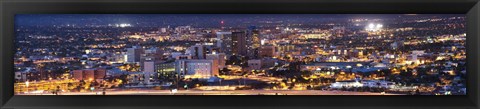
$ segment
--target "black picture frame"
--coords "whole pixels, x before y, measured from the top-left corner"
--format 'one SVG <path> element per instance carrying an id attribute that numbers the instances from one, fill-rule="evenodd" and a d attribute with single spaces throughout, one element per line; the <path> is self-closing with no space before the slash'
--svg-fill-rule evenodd
<path id="1" fill-rule="evenodd" d="M 124 108 L 163 108 L 167 109 L 180 108 L 212 109 L 217 108 L 273 108 L 277 109 L 282 108 L 343 109 L 457 109 L 478 109 L 480 104 L 479 97 L 479 55 L 480 6 L 477 0 L 1 0 L 0 5 L 0 35 L 0 67 L 1 75 L 0 82 L 1 108 L 8 108 Z M 219 96 L 152 96 L 138 95 L 116 96 L 22 96 L 13 94 L 13 55 L 15 51 L 14 46 L 14 14 L 413 14 L 467 14 L 467 72 L 468 76 L 467 95 L 451 96 L 353 96 L 349 95 L 333 96 L 230 96 L 223 95 Z"/>

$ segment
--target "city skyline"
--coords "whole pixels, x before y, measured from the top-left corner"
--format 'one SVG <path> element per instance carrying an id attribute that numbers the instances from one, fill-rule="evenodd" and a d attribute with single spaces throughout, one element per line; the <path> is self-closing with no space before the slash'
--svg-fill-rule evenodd
<path id="1" fill-rule="evenodd" d="M 16 48 L 15 59 L 15 94 L 20 95 L 466 95 L 466 54 L 465 50 L 466 30 L 465 14 L 20 14 L 15 17 L 16 36 L 15 41 Z"/>

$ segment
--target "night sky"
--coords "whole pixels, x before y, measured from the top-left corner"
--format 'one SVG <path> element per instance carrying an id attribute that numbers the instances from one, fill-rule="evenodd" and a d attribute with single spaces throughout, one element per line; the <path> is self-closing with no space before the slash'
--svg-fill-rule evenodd
<path id="1" fill-rule="evenodd" d="M 243 24 L 256 25 L 263 23 L 266 21 L 274 21 L 274 23 L 281 23 L 285 24 L 292 23 L 313 23 L 336 22 L 344 22 L 352 18 L 384 19 L 405 18 L 439 17 L 460 16 L 465 16 L 460 14 L 425 14 L 417 15 L 395 14 L 19 14 L 15 16 L 16 26 L 42 26 L 65 25 L 75 25 L 79 26 L 88 25 L 102 25 L 127 23 L 137 27 L 164 26 L 172 25 L 173 26 L 190 25 L 200 27 L 214 27 L 218 25 L 220 21 L 224 21 L 226 26 L 234 26 Z"/>

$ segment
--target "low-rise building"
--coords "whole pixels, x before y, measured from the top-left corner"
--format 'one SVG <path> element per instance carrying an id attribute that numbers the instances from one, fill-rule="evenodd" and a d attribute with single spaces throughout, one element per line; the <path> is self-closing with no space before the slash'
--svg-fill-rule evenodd
<path id="1" fill-rule="evenodd" d="M 207 79 L 211 77 L 219 74 L 219 72 L 218 63 L 217 63 L 213 60 L 207 60 L 203 59 L 201 60 L 197 60 L 193 59 L 195 60 L 177 60 L 176 62 L 176 66 L 175 68 L 178 73 L 186 78 L 203 78 Z"/>

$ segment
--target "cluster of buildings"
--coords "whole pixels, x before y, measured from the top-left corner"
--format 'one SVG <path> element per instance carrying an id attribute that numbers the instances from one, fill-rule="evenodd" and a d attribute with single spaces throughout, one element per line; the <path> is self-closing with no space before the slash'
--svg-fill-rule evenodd
<path id="1" fill-rule="evenodd" d="M 126 52 L 119 54 L 124 56 L 124 63 L 140 65 L 140 70 L 135 73 L 128 73 L 121 70 L 111 70 L 117 72 L 110 72 L 113 74 L 129 74 L 132 79 L 140 81 L 131 81 L 134 82 L 139 82 L 148 84 L 152 84 L 156 83 L 158 78 L 162 76 L 178 76 L 182 78 L 208 79 L 219 75 L 220 70 L 228 67 L 225 62 L 230 58 L 238 58 L 240 63 L 231 63 L 235 65 L 244 65 L 249 66 L 243 71 L 250 70 L 259 70 L 265 68 L 271 67 L 275 64 L 277 60 L 271 57 L 275 57 L 275 47 L 272 45 L 268 45 L 262 46 L 260 42 L 260 37 L 258 29 L 253 26 L 243 30 L 237 30 L 233 32 L 216 32 L 215 42 L 211 43 L 200 43 L 187 47 L 183 50 L 174 52 L 165 52 L 164 49 L 158 48 L 147 48 L 138 46 L 134 46 L 126 49 Z M 123 61 L 115 61 L 119 63 Z M 120 57 L 118 60 L 122 60 Z"/>
<path id="2" fill-rule="evenodd" d="M 466 55 L 464 26 L 461 19 L 425 20 L 436 27 L 422 25 L 425 22 L 407 22 L 400 18 L 384 21 L 385 25 L 376 20 L 367 21 L 361 20 L 350 20 L 347 24 L 327 21 L 317 24 L 271 24 L 258 24 L 260 28 L 254 26 L 246 27 L 223 27 L 223 20 L 220 28 L 185 26 L 167 27 L 163 26 L 135 27 L 131 24 L 114 24 L 107 27 L 85 27 L 57 33 L 66 37 L 34 35 L 25 29 L 19 29 L 22 37 L 18 43 L 22 46 L 16 54 L 16 69 L 15 78 L 19 83 L 31 80 L 44 80 L 66 78 L 87 81 L 101 81 L 107 78 L 119 78 L 126 75 L 127 83 L 138 84 L 158 84 L 171 83 L 169 79 L 184 78 L 207 80 L 221 75 L 226 68 L 232 71 L 246 73 L 258 70 L 273 70 L 289 68 L 289 63 L 296 62 L 302 62 L 298 67 L 299 71 L 305 71 L 312 72 L 315 76 L 320 75 L 324 77 L 333 78 L 341 72 L 355 73 L 378 72 L 384 70 L 391 70 L 394 75 L 411 68 L 413 73 L 418 74 L 420 68 L 429 68 L 426 76 L 446 74 L 461 82 L 463 78 Z M 394 83 L 386 81 L 361 80 L 363 81 L 335 81 L 329 86 L 334 88 L 349 87 L 391 87 Z M 54 34 L 58 27 L 46 29 Z M 31 41 L 37 41 L 47 43 L 41 46 Z M 60 46 L 66 43 L 72 46 Z M 70 75 L 62 75 L 65 71 Z M 445 27 L 441 25 L 446 25 L 454 27 Z M 112 27 L 117 31 L 111 31 Z"/>

